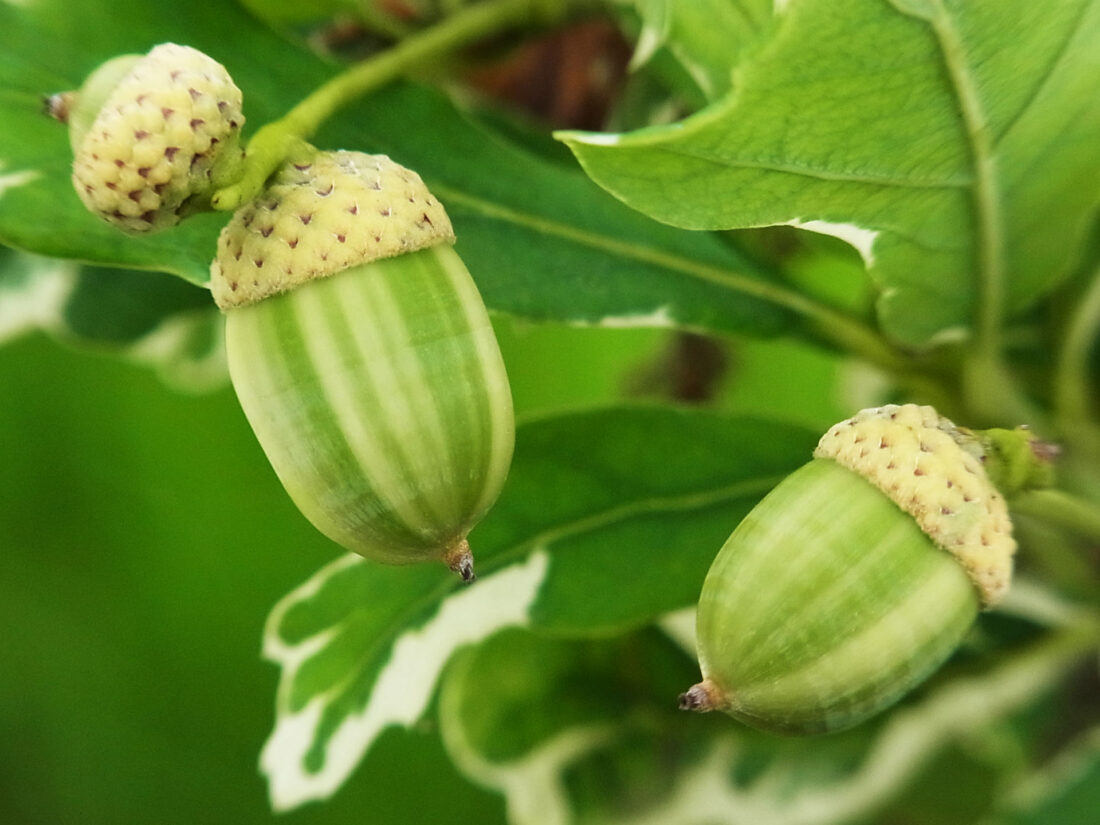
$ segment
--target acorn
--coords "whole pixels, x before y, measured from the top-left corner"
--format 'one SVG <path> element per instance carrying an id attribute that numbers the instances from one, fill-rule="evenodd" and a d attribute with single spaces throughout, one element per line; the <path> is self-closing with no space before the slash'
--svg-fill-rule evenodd
<path id="1" fill-rule="evenodd" d="M 935 671 L 958 646 L 980 611 L 996 604 L 1009 588 L 1016 546 L 1004 495 L 991 478 L 1020 486 L 1048 483 L 1049 457 L 1026 429 L 975 432 L 957 426 L 930 407 L 909 404 L 867 409 L 831 428 L 821 439 L 811 461 L 786 478 L 745 517 L 720 550 L 704 581 L 697 611 L 697 649 L 703 679 L 680 697 L 681 708 L 700 711 L 720 710 L 753 727 L 782 734 L 816 734 L 851 728 L 891 705 Z"/>
<path id="2" fill-rule="evenodd" d="M 302 513 L 327 537 L 369 559 L 394 565 L 440 559 L 467 580 L 474 578 L 467 534 L 495 502 L 508 472 L 514 443 L 514 419 L 508 380 L 488 314 L 470 274 L 453 248 L 454 235 L 448 216 L 417 174 L 382 156 L 347 151 L 321 152 L 307 146 L 283 165 L 260 196 L 239 209 L 221 233 L 211 272 L 211 291 L 225 318 L 226 346 L 231 379 L 242 408 L 279 479 Z"/>
<path id="3" fill-rule="evenodd" d="M 53 95 L 47 102 L 48 111 L 55 119 L 67 123 L 74 156 L 72 181 L 77 194 L 89 210 L 126 233 L 141 234 L 169 228 L 190 214 L 210 208 L 209 201 L 214 191 L 236 180 L 241 173 L 243 152 L 239 135 L 243 125 L 242 94 L 222 65 L 194 48 L 165 42 L 143 55 L 124 55 L 105 62 L 88 77 L 79 91 Z"/>

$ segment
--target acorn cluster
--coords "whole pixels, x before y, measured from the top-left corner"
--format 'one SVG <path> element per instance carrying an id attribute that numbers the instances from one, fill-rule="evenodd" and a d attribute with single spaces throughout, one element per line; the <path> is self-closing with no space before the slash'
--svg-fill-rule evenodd
<path id="1" fill-rule="evenodd" d="M 243 410 L 282 484 L 302 512 L 328 537 L 370 559 L 397 564 L 440 559 L 469 581 L 474 572 L 467 534 L 496 500 L 508 472 L 514 440 L 514 420 L 507 377 L 489 318 L 473 279 L 452 247 L 454 235 L 446 212 L 418 175 L 387 157 L 347 151 L 323 151 L 302 143 L 273 175 L 256 198 L 240 206 L 220 235 L 211 271 L 212 296 L 223 311 L 230 376 Z M 167 229 L 191 213 L 210 208 L 214 192 L 237 182 L 243 174 L 242 95 L 223 66 L 193 48 L 163 43 L 145 55 L 115 58 L 97 69 L 76 93 L 55 96 L 49 103 L 53 115 L 69 124 L 75 192 L 90 211 L 132 235 Z"/>
<path id="2" fill-rule="evenodd" d="M 418 175 L 384 156 L 351 151 L 322 151 L 302 143 L 271 177 L 259 195 L 239 208 L 221 233 L 211 271 L 211 291 L 224 314 L 228 368 L 241 405 L 275 472 L 299 509 L 320 531 L 345 548 L 386 564 L 441 560 L 467 580 L 474 578 L 468 534 L 495 502 L 507 477 L 514 441 L 514 420 L 507 375 L 486 310 L 472 278 L 453 248 L 454 234 L 446 212 Z M 1006 452 L 1030 456 L 1027 434 L 1000 435 L 996 444 L 919 405 L 893 405 L 863 411 L 827 431 L 808 463 L 783 481 L 739 524 L 715 558 L 699 598 L 697 637 L 702 679 L 679 698 L 684 709 L 723 711 L 750 725 L 782 733 L 817 733 L 850 727 L 886 707 L 922 681 L 955 650 L 980 611 L 998 602 L 1009 586 L 1015 545 L 1005 500 L 988 471 Z M 223 66 L 192 48 L 163 43 L 143 56 L 117 57 L 92 74 L 78 93 L 54 97 L 50 109 L 70 126 L 75 191 L 89 210 L 128 233 L 164 230 L 195 211 L 210 208 L 212 193 L 242 178 L 242 95 Z"/>

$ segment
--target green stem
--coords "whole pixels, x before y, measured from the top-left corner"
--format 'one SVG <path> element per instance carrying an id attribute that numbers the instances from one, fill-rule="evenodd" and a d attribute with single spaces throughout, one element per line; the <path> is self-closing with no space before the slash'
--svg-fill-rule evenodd
<path id="1" fill-rule="evenodd" d="M 1039 766 L 1034 766 L 1029 758 L 1023 764 L 1024 770 L 1018 772 L 1010 785 L 999 798 L 988 816 L 979 821 L 979 825 L 994 825 L 1005 822 L 1037 821 L 1036 816 L 1044 810 L 1057 810 L 1057 805 L 1062 804 L 1068 789 L 1079 783 L 1090 765 L 1094 765 L 1100 753 L 1100 725 L 1094 725 L 1078 736 Z"/>
<path id="2" fill-rule="evenodd" d="M 1085 622 L 1100 623 L 1100 618 L 1095 611 L 1078 603 L 1068 600 L 1057 590 L 1046 583 L 1020 575 L 1016 575 L 1008 592 L 996 608 L 996 613 L 1020 617 L 1036 625 L 1052 629 L 1070 628 Z M 1100 636 L 1096 642 L 1100 647 Z"/>
<path id="3" fill-rule="evenodd" d="M 411 35 L 416 30 L 413 26 L 391 14 L 387 10 L 380 8 L 373 2 L 359 3 L 359 16 L 367 30 L 378 34 L 390 40 L 401 40 Z"/>
<path id="4" fill-rule="evenodd" d="M 959 109 L 970 144 L 974 173 L 972 192 L 977 235 L 975 338 L 964 365 L 963 384 L 967 404 L 977 418 L 991 422 L 1040 425 L 1038 409 L 1027 402 L 1003 359 L 1002 324 L 1005 313 L 1007 269 L 1005 250 L 1003 199 L 999 184 L 995 144 L 962 38 L 942 0 L 934 0 L 928 19 L 940 43 L 945 65 L 958 99 Z"/>
<path id="5" fill-rule="evenodd" d="M 214 209 L 232 210 L 256 196 L 268 178 L 294 149 L 310 138 L 335 111 L 353 100 L 381 88 L 415 69 L 510 28 L 523 25 L 549 24 L 584 6 L 590 5 L 589 0 L 488 0 L 465 8 L 430 28 L 412 35 L 393 47 L 352 67 L 323 84 L 280 119 L 261 128 L 248 144 L 244 173 L 240 182 L 217 191 L 212 199 Z"/>
<path id="6" fill-rule="evenodd" d="M 1089 357 L 1100 333 L 1100 269 L 1098 269 L 1081 299 L 1065 333 L 1058 355 L 1054 377 L 1054 402 L 1061 428 L 1064 433 L 1071 433 L 1091 421 L 1093 399 L 1090 393 Z"/>
<path id="7" fill-rule="evenodd" d="M 1100 507 L 1094 502 L 1087 501 L 1062 490 L 1048 489 L 1024 493 L 1012 499 L 1011 505 L 1013 510 L 1050 524 L 1065 528 L 1093 541 L 1100 542 Z"/>

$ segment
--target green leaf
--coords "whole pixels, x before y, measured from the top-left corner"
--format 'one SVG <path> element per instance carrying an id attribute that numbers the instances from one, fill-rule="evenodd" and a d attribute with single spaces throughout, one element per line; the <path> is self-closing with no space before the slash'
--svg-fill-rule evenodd
<path id="1" fill-rule="evenodd" d="M 632 63 L 635 68 L 647 63 L 659 49 L 666 49 L 693 80 L 707 99 L 714 100 L 729 90 L 733 71 L 745 47 L 752 44 L 771 23 L 773 15 L 773 0 L 698 0 L 688 3 L 671 0 L 631 0 L 642 22 Z"/>
<path id="2" fill-rule="evenodd" d="M 439 711 L 441 726 L 458 725 L 461 740 L 491 764 L 515 760 L 564 730 L 584 724 L 610 728 L 630 717 L 661 711 L 682 728 L 700 727 L 697 716 L 678 713 L 675 698 L 698 673 L 694 657 L 673 643 L 668 636 L 654 628 L 648 627 L 638 631 L 609 638 L 571 639 L 535 634 L 527 630 L 510 629 L 460 653 L 448 668 L 441 692 Z"/>
<path id="3" fill-rule="evenodd" d="M 156 369 L 161 379 L 178 390 L 207 391 L 224 385 L 228 379 L 224 358 L 221 316 L 205 291 L 175 279 L 154 277 L 148 272 L 88 266 L 28 254 L 0 246 L 0 344 L 38 328 L 71 345 L 119 355 Z"/>
<path id="4" fill-rule="evenodd" d="M 153 367 L 162 381 L 178 391 L 205 392 L 225 386 L 229 379 L 225 358 L 223 321 L 219 310 L 211 303 L 208 292 L 176 279 L 156 277 L 154 273 L 105 267 L 82 266 L 62 311 L 63 330 L 57 330 L 59 336 L 70 343 L 120 354 L 133 361 Z"/>
<path id="5" fill-rule="evenodd" d="M 722 101 L 679 124 L 622 135 L 563 134 L 587 172 L 611 192 L 644 213 L 679 227 L 706 229 L 791 224 L 842 237 L 859 249 L 878 288 L 881 325 L 900 342 L 917 346 L 969 327 L 977 314 L 987 318 L 1023 310 L 1065 277 L 1076 261 L 1098 194 L 1100 115 L 1094 96 L 1100 76 L 1100 4 L 1092 0 L 1062 0 L 1041 4 L 1018 0 L 979 4 L 939 0 L 888 3 L 863 0 L 794 0 L 786 4 L 772 38 L 739 67 L 733 92 Z"/>
<path id="6" fill-rule="evenodd" d="M 420 173 L 451 213 L 462 253 L 490 308 L 534 319 L 636 326 L 680 326 L 771 335 L 790 326 L 789 293 L 719 238 L 680 232 L 657 224 L 616 202 L 579 172 L 520 151 L 474 123 L 437 92 L 400 84 L 340 112 L 315 139 L 321 147 L 383 152 Z M 96 64 L 118 53 L 145 52 L 154 43 L 171 40 L 196 46 L 226 65 L 244 94 L 248 133 L 278 116 L 334 72 L 333 68 L 299 47 L 277 37 L 237 7 L 212 0 L 190 1 L 187 14 L 165 16 L 160 4 L 147 0 L 127 6 L 126 25 L 104 25 L 112 19 L 107 4 L 90 0 L 45 0 L 31 5 L 0 5 L 0 111 L 7 126 L 0 133 L 0 241 L 45 255 L 172 273 L 205 285 L 218 231 L 228 217 L 220 214 L 203 214 L 159 235 L 132 239 L 93 218 L 82 208 L 69 183 L 70 153 L 64 128 L 41 114 L 41 95 L 77 86 Z"/>
<path id="7" fill-rule="evenodd" d="M 456 649 L 513 626 L 579 636 L 602 634 L 643 624 L 669 611 L 693 603 L 716 550 L 749 507 L 810 454 L 815 438 L 802 429 L 699 412 L 624 407 L 534 420 L 520 427 L 510 481 L 496 507 L 470 536 L 479 577 L 474 585 L 462 588 L 442 566 L 382 567 L 346 555 L 326 567 L 275 606 L 265 632 L 265 655 L 281 667 L 276 726 L 261 758 L 274 806 L 283 810 L 335 792 L 386 726 L 414 724 L 424 714 L 442 668 Z"/>
<path id="8" fill-rule="evenodd" d="M 441 737 L 455 765 L 474 782 L 505 795 L 511 822 L 547 825 L 588 820 L 579 812 L 630 800 L 634 808 L 655 804 L 671 789 L 676 771 L 698 756 L 717 728 L 701 718 L 684 715 L 676 709 L 675 696 L 696 673 L 694 662 L 657 630 L 650 629 L 611 639 L 573 641 L 539 636 L 525 631 L 505 631 L 456 656 L 441 685 L 438 712 Z M 652 770 L 656 760 L 662 770 Z"/>
<path id="9" fill-rule="evenodd" d="M 215 311 L 207 292 L 173 279 L 151 278 L 147 272 L 86 266 L 80 268 L 77 280 L 64 308 L 64 318 L 70 331 L 76 336 L 85 340 L 125 344 L 150 333 L 167 317 L 178 312 Z"/>
<path id="10" fill-rule="evenodd" d="M 611 650 L 615 645 L 606 641 L 579 641 L 542 637 L 523 630 L 511 628 L 459 653 L 448 667 L 440 692 L 439 717 L 447 740 L 447 726 L 454 726 L 463 750 L 473 751 L 486 762 L 500 764 L 517 759 L 567 728 L 586 725 L 610 728 L 609 721 L 624 708 L 614 676 L 617 650 Z M 572 685 L 601 683 L 600 677 L 609 678 L 598 691 L 568 689 Z M 606 730 L 594 740 L 606 739 L 611 730 Z"/>

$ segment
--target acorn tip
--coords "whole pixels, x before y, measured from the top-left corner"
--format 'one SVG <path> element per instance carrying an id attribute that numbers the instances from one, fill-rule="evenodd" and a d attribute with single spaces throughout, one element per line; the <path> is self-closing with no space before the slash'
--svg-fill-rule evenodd
<path id="1" fill-rule="evenodd" d="M 450 569 L 459 575 L 463 583 L 471 583 L 476 580 L 473 564 L 473 556 L 468 541 L 464 538 L 448 551 L 444 556 L 444 560 Z"/>
<path id="2" fill-rule="evenodd" d="M 721 704 L 719 700 L 719 691 L 716 685 L 707 679 L 693 686 L 678 696 L 678 709 L 699 712 L 708 712 L 719 708 Z"/>

